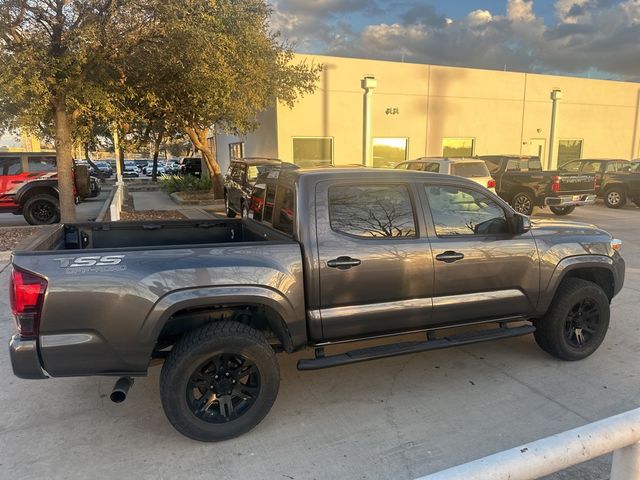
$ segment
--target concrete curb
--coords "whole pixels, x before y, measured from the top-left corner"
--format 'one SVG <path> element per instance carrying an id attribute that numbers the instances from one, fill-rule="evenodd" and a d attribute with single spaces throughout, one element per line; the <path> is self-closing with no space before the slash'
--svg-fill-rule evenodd
<path id="1" fill-rule="evenodd" d="M 95 220 L 95 222 L 102 222 L 106 221 L 107 216 L 109 216 L 110 212 L 110 206 L 116 191 L 117 187 L 118 186 L 114 185 L 113 186 L 102 207 Z"/>
<path id="2" fill-rule="evenodd" d="M 4 264 L 9 262 L 11 257 L 12 251 L 0 251 L 0 264 Z"/>
<path id="3" fill-rule="evenodd" d="M 179 205 L 191 206 L 195 206 L 218 207 L 224 205 L 224 200 L 220 199 L 215 200 L 209 199 L 206 200 L 188 199 L 183 198 L 180 192 L 175 192 L 168 195 L 172 200 Z"/>

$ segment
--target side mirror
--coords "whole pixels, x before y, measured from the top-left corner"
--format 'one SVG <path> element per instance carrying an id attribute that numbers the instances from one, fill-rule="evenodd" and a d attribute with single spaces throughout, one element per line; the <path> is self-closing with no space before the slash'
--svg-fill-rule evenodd
<path id="1" fill-rule="evenodd" d="M 515 213 L 512 219 L 513 233 L 516 234 L 523 234 L 531 230 L 531 222 L 529 217 L 525 215 L 519 213 Z"/>

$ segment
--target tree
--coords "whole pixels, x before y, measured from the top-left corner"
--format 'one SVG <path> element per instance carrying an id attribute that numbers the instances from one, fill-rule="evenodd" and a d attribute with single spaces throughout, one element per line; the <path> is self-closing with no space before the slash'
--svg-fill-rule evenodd
<path id="1" fill-rule="evenodd" d="M 145 12 L 137 3 L 127 0 L 0 0 L 0 61 L 3 67 L 0 71 L 0 129 L 21 128 L 55 140 L 58 163 L 58 177 L 61 217 L 63 222 L 75 221 L 75 209 L 73 179 L 73 140 L 76 123 L 79 119 L 100 112 L 107 116 L 116 112 L 114 100 L 121 91 L 122 78 L 115 66 L 125 44 L 135 45 L 135 39 L 140 38 L 147 27 Z"/>
<path id="2" fill-rule="evenodd" d="M 222 197 L 222 175 L 215 157 L 207 147 L 207 136 L 211 126 L 241 135 L 257 127 L 256 114 L 272 105 L 277 100 L 291 107 L 300 95 L 314 91 L 320 66 L 292 62 L 293 54 L 289 46 L 268 28 L 272 8 L 263 0 L 157 0 L 153 7 L 154 35 L 139 43 L 123 66 L 124 75 L 129 83 L 145 96 L 144 102 L 157 118 L 162 118 L 187 134 L 197 150 L 201 152 L 205 165 L 213 178 L 214 195 Z"/>

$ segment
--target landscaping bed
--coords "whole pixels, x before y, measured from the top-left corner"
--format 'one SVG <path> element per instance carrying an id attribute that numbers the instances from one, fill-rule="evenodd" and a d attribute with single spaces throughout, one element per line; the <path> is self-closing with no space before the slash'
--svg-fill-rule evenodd
<path id="1" fill-rule="evenodd" d="M 13 250 L 17 245 L 30 236 L 36 233 L 41 227 L 36 226 L 30 227 L 19 227 L 14 226 L 10 227 L 0 227 L 0 251 L 4 251 Z"/>
<path id="2" fill-rule="evenodd" d="M 183 220 L 187 218 L 178 211 L 174 210 L 144 210 L 140 211 L 121 211 L 121 221 L 133 221 L 156 220 Z"/>

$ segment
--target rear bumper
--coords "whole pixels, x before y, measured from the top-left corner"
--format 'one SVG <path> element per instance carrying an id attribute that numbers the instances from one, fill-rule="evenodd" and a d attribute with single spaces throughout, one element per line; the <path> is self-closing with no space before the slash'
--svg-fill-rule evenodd
<path id="1" fill-rule="evenodd" d="M 28 379 L 43 379 L 48 377 L 42 368 L 40 362 L 37 347 L 37 340 L 22 340 L 18 335 L 14 335 L 9 342 L 9 347 L 10 357 L 14 374 L 19 378 Z"/>
<path id="2" fill-rule="evenodd" d="M 547 197 L 544 202 L 546 206 L 557 206 L 561 207 L 566 206 L 579 206 L 593 204 L 596 199 L 596 194 L 579 194 L 577 195 L 563 195 L 555 197 Z"/>

